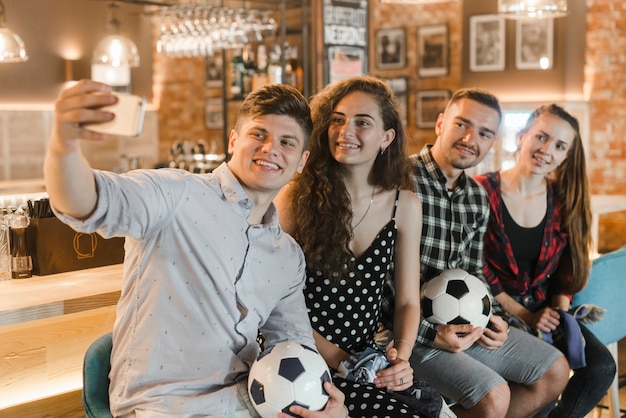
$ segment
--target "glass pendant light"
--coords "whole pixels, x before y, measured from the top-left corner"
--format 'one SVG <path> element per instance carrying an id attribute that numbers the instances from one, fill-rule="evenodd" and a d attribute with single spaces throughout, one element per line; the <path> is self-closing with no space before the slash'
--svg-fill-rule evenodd
<path id="1" fill-rule="evenodd" d="M 506 18 L 514 19 L 535 18 L 556 18 L 566 16 L 568 12 L 567 0 L 498 0 L 498 13 Z"/>
<path id="2" fill-rule="evenodd" d="M 95 49 L 92 56 L 92 79 L 99 81 L 104 82 L 113 86 L 126 86 L 130 84 L 130 68 L 138 67 L 140 63 L 140 59 L 137 47 L 133 41 L 127 37 L 120 34 L 119 31 L 120 24 L 115 16 L 115 12 L 118 6 L 113 1 L 108 7 L 109 17 L 107 25 L 107 29 L 108 35 L 103 38 L 98 44 Z"/>
<path id="3" fill-rule="evenodd" d="M 6 23 L 4 7 L 2 0 L 0 0 L 0 63 L 26 62 L 28 59 L 24 43 L 18 35 L 10 29 L 5 26 Z"/>

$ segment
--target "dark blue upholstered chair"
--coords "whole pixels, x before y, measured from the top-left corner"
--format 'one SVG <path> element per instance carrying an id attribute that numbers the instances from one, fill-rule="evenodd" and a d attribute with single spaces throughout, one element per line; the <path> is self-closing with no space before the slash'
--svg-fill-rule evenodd
<path id="1" fill-rule="evenodd" d="M 90 346 L 85 354 L 83 366 L 83 387 L 82 398 L 87 418 L 112 418 L 109 403 L 109 395 L 108 391 L 110 382 L 109 377 L 110 367 L 110 358 L 112 347 L 112 333 L 109 332 L 96 339 Z"/>

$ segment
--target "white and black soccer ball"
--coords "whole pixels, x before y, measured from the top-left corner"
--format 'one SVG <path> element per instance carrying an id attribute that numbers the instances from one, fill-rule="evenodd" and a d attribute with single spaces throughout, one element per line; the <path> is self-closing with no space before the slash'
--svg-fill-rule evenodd
<path id="1" fill-rule="evenodd" d="M 280 411 L 290 414 L 288 410 L 291 405 L 298 405 L 311 410 L 321 410 L 325 405 L 329 396 L 322 386 L 325 381 L 331 381 L 331 375 L 326 363 L 322 356 L 312 349 L 295 342 L 281 342 L 261 353 L 252 365 L 249 373 L 248 384 L 248 392 L 253 405 L 262 418 L 275 418 Z"/>
<path id="2" fill-rule="evenodd" d="M 480 327 L 487 326 L 491 312 L 491 301 L 487 287 L 480 279 L 460 269 L 450 269 L 444 271 L 437 276 L 422 285 L 422 296 L 421 303 L 422 315 L 427 321 L 437 324 L 470 324 Z"/>

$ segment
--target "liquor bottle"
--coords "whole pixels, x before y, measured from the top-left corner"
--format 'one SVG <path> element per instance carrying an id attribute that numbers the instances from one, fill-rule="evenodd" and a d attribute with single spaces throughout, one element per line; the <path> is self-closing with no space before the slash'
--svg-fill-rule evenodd
<path id="1" fill-rule="evenodd" d="M 252 84 L 252 90 L 256 90 L 266 84 L 268 84 L 268 79 L 267 68 L 268 64 L 267 57 L 267 50 L 265 45 L 261 44 L 257 47 L 257 53 L 256 57 L 257 59 L 256 72 L 253 77 Z"/>
<path id="2" fill-rule="evenodd" d="M 0 214 L 0 281 L 7 280 L 11 278 L 11 260 L 10 237 L 10 233 L 9 226 L 7 222 L 7 217 L 4 209 Z"/>
<path id="3" fill-rule="evenodd" d="M 290 76 L 286 82 L 296 88 L 301 92 L 303 92 L 303 69 L 300 64 L 298 57 L 298 46 L 290 46 L 288 50 L 286 68 L 289 68 L 289 72 Z"/>
<path id="4" fill-rule="evenodd" d="M 257 72 L 256 67 L 254 60 L 254 53 L 250 45 L 245 45 L 242 56 L 243 60 L 243 95 L 245 96 L 252 91 L 253 78 L 256 72 Z"/>
<path id="5" fill-rule="evenodd" d="M 281 56 L 280 49 L 277 44 L 274 49 L 269 53 L 269 60 L 267 73 L 268 75 L 268 82 L 271 84 L 279 84 L 283 83 L 283 68 L 281 62 Z"/>
<path id="6" fill-rule="evenodd" d="M 243 99 L 244 95 L 244 62 L 241 51 L 237 51 L 231 60 L 232 78 L 231 87 L 230 91 L 232 99 Z"/>
<path id="7" fill-rule="evenodd" d="M 291 58 L 291 52 L 292 48 L 287 42 L 284 47 L 283 51 L 285 58 L 285 60 L 282 78 L 282 82 L 295 87 L 295 78 L 294 67 Z"/>
<path id="8" fill-rule="evenodd" d="M 32 276 L 32 259 L 28 251 L 26 243 L 26 229 L 30 221 L 27 215 L 14 215 L 11 218 L 10 223 L 12 240 L 11 241 L 11 249 L 12 253 L 11 262 L 12 279 L 28 278 Z"/>

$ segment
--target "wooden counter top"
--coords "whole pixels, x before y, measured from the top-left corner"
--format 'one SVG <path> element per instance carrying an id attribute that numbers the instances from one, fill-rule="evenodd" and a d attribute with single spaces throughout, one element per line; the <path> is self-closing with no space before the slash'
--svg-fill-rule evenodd
<path id="1" fill-rule="evenodd" d="M 85 351 L 96 338 L 112 329 L 115 319 L 116 304 L 119 298 L 122 278 L 122 264 L 30 278 L 0 281 L 0 417 L 29 416 L 39 416 L 73 418 L 84 416 L 80 395 L 82 386 L 82 364 Z"/>
<path id="2" fill-rule="evenodd" d="M 16 279 L 0 281 L 0 326 L 71 313 L 104 306 L 115 305 L 120 294 L 122 277 L 122 264 L 114 265 L 43 276 L 35 276 L 25 279 Z"/>
<path id="3" fill-rule="evenodd" d="M 121 290 L 122 264 L 114 265 L 75 271 L 43 276 L 35 276 L 25 279 L 16 279 L 0 281 L 0 312 L 26 307 L 31 307 L 53 302 L 62 301 Z"/>

